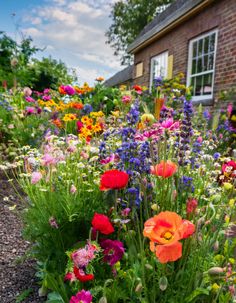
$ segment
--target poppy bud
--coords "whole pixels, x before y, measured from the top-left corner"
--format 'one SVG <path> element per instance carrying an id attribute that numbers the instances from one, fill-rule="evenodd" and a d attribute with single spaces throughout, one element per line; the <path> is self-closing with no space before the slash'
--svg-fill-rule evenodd
<path id="1" fill-rule="evenodd" d="M 136 286 L 135 291 L 136 292 L 140 292 L 143 288 L 142 283 L 140 283 Z"/>
<path id="2" fill-rule="evenodd" d="M 165 277 L 161 277 L 159 281 L 159 288 L 163 291 L 165 291 L 168 285 L 168 281 L 166 277 L 164 276 Z"/>
<path id="3" fill-rule="evenodd" d="M 225 269 L 220 267 L 213 267 L 208 270 L 208 275 L 213 276 L 224 275 L 225 273 Z"/>
<path id="4" fill-rule="evenodd" d="M 107 301 L 106 296 L 105 298 L 104 296 L 100 298 L 99 303 L 107 303 Z"/>

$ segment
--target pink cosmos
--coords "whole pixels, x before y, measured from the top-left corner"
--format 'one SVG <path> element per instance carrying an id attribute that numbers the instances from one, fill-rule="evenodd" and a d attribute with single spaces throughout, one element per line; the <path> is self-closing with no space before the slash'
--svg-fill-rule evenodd
<path id="1" fill-rule="evenodd" d="M 41 98 L 45 101 L 47 101 L 51 100 L 51 96 L 49 95 L 45 95 Z"/>
<path id="2" fill-rule="evenodd" d="M 110 265 L 111 266 L 115 265 L 123 256 L 125 251 L 123 244 L 123 243 L 117 240 L 113 240 L 107 239 L 106 240 L 102 240 L 100 244 L 103 249 L 104 259 L 104 261 Z"/>
<path id="3" fill-rule="evenodd" d="M 70 191 L 73 195 L 77 190 L 77 188 L 73 185 L 71 185 Z"/>
<path id="4" fill-rule="evenodd" d="M 132 98 L 130 95 L 124 95 L 121 100 L 124 104 L 127 104 L 131 102 Z"/>
<path id="5" fill-rule="evenodd" d="M 103 164 L 107 164 L 111 162 L 114 162 L 115 158 L 115 154 L 111 154 L 110 156 L 106 157 L 106 158 L 101 160 L 100 163 Z"/>
<path id="6" fill-rule="evenodd" d="M 79 292 L 74 296 L 72 296 L 69 303 L 91 303 L 93 298 L 90 292 L 83 289 L 83 290 Z"/>
<path id="7" fill-rule="evenodd" d="M 173 118 L 170 118 L 166 120 L 161 123 L 161 126 L 166 129 L 173 130 L 178 129 L 180 125 L 179 121 L 174 121 Z"/>
<path id="8" fill-rule="evenodd" d="M 35 184 L 41 180 L 42 176 L 43 175 L 39 172 L 33 172 L 31 176 L 31 184 Z"/>

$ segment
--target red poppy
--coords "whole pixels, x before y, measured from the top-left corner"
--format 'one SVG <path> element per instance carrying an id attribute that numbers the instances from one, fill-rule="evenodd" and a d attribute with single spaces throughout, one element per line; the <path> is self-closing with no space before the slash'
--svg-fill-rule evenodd
<path id="1" fill-rule="evenodd" d="M 108 217 L 102 214 L 95 213 L 93 218 L 92 221 L 92 225 L 95 229 L 99 231 L 103 234 L 108 235 L 114 232 L 114 228 L 111 223 Z"/>
<path id="2" fill-rule="evenodd" d="M 129 178 L 129 175 L 125 172 L 117 170 L 108 170 L 110 171 L 106 171 L 101 177 L 100 184 L 100 190 L 105 191 L 103 190 L 114 189 L 121 189 L 127 186 Z"/>
<path id="3" fill-rule="evenodd" d="M 79 281 L 83 283 L 89 281 L 94 280 L 94 275 L 92 274 L 85 274 L 85 272 L 81 269 L 80 269 L 75 266 L 74 267 L 73 271 L 75 276 Z"/>
<path id="4" fill-rule="evenodd" d="M 151 174 L 153 174 L 157 176 L 162 176 L 160 177 L 166 178 L 171 177 L 177 170 L 177 165 L 171 161 L 170 160 L 164 161 L 163 160 L 158 164 L 156 165 L 151 167 Z"/>
<path id="5" fill-rule="evenodd" d="M 138 85 L 134 85 L 133 88 L 135 91 L 140 92 L 141 91 L 142 93 L 142 87 Z"/>
<path id="6" fill-rule="evenodd" d="M 160 263 L 165 263 L 178 260 L 182 255 L 182 245 L 179 240 L 187 238 L 195 232 L 195 226 L 191 222 L 187 220 L 183 220 L 179 215 L 174 212 L 165 211 L 149 219 L 145 222 L 144 227 L 143 236 L 150 238 L 150 250 L 155 253 Z"/>

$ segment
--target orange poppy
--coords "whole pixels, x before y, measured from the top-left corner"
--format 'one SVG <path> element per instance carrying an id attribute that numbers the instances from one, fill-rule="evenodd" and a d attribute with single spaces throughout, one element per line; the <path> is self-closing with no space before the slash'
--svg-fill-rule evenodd
<path id="1" fill-rule="evenodd" d="M 178 260 L 182 255 L 182 245 L 179 240 L 186 238 L 193 234 L 195 230 L 194 224 L 187 220 L 184 220 L 177 214 L 175 212 L 165 211 L 149 219 L 145 222 L 144 227 L 143 235 L 151 240 L 150 245 L 150 250 L 155 253 L 158 260 L 162 263 L 172 262 Z"/>
<path id="2" fill-rule="evenodd" d="M 175 163 L 169 160 L 165 161 L 162 160 L 160 163 L 154 166 L 151 166 L 151 174 L 153 174 L 157 176 L 162 176 L 160 177 L 166 178 L 170 177 L 176 172 L 178 167 L 177 166 Z"/>

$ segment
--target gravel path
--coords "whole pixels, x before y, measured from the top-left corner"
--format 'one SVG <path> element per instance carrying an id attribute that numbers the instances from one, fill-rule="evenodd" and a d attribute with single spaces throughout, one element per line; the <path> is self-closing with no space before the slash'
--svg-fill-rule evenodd
<path id="1" fill-rule="evenodd" d="M 23 240 L 21 233 L 22 227 L 22 223 L 19 217 L 20 201 L 16 195 L 10 183 L 6 179 L 3 173 L 0 172 L 0 303 L 18 303 L 22 302 L 27 303 L 35 303 L 46 302 L 43 298 L 38 298 L 38 287 L 35 276 L 35 270 L 34 268 L 35 262 L 31 260 L 25 260 L 24 255 L 29 247 L 29 242 Z M 26 296 L 26 298 L 20 299 L 19 295 L 22 297 Z M 11 209 L 16 205 L 17 205 L 15 209 Z"/>

